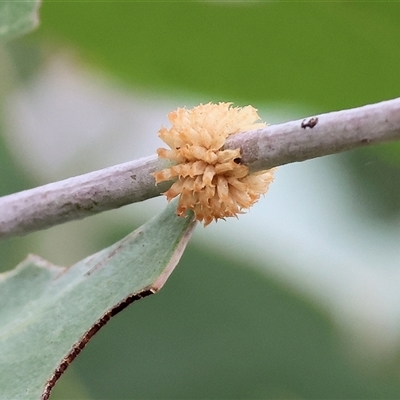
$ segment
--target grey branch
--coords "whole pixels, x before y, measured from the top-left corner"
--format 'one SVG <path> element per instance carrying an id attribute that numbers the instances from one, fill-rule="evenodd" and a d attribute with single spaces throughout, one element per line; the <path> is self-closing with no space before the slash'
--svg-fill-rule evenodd
<path id="1" fill-rule="evenodd" d="M 0 238 L 25 234 L 69 221 L 83 218 L 101 212 L 157 196 L 167 190 L 171 182 L 156 185 L 152 173 L 168 166 L 168 162 L 159 159 L 154 155 L 46 185 L 0 198 Z M 224 148 L 241 149 L 241 162 L 249 167 L 252 172 L 268 169 L 277 166 L 337 153 L 377 143 L 400 140 L 400 98 L 353 109 L 318 115 L 304 119 L 271 126 L 230 136 Z"/>

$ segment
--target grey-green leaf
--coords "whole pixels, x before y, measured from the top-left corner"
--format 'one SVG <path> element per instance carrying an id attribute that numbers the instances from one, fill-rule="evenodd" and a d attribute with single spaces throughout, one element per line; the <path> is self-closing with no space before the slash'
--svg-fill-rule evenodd
<path id="1" fill-rule="evenodd" d="M 38 10 L 41 4 L 41 0 L 11 1 L 0 1 L 0 40 L 8 39 L 28 32 L 36 27 L 39 23 Z"/>
<path id="2" fill-rule="evenodd" d="M 175 216 L 176 204 L 172 203 L 163 212 L 135 231 L 110 247 L 80 261 L 68 269 L 55 266 L 37 256 L 31 255 L 13 270 L 0 275 L 0 399 L 47 399 L 53 386 L 58 378 L 89 340 L 111 317 L 135 300 L 156 292 L 160 289 L 179 260 L 195 226 L 192 216 L 182 218 Z"/>

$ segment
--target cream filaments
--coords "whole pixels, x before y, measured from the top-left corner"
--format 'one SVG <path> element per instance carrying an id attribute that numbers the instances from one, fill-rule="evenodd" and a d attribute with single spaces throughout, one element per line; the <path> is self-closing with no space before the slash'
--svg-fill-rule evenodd
<path id="1" fill-rule="evenodd" d="M 223 150 L 226 138 L 233 134 L 265 126 L 265 123 L 256 123 L 260 119 L 255 108 L 251 106 L 242 107 L 232 107 L 230 103 L 223 103 L 215 104 L 210 103 L 189 109 L 179 108 L 167 115 L 172 125 L 171 129 L 161 128 L 158 135 L 171 149 L 158 148 L 157 153 L 159 157 L 171 160 L 176 164 L 154 174 L 157 183 L 177 179 L 164 194 L 169 201 L 179 195 L 179 202 L 177 210 L 177 215 L 184 216 L 188 209 L 193 210 L 197 220 L 204 222 L 205 226 L 214 220 L 235 216 L 242 213 L 257 201 L 261 195 L 267 191 L 269 185 L 273 180 L 274 169 L 249 174 L 249 170 L 247 166 L 240 164 L 240 149 L 232 150 Z"/>

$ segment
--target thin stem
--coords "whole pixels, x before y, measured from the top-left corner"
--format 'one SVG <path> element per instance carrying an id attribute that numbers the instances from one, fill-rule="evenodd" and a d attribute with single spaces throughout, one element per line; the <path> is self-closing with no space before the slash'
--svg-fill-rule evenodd
<path id="1" fill-rule="evenodd" d="M 125 205 L 158 196 L 170 186 L 167 182 L 156 186 L 152 173 L 165 167 L 169 164 L 164 160 L 158 159 L 156 155 L 153 155 L 100 170 L 9 195 L 0 198 L 0 239 L 16 235 L 21 235 L 46 228 L 69 221 L 79 219 L 108 210 L 118 208 Z"/>
<path id="2" fill-rule="evenodd" d="M 242 162 L 250 167 L 252 172 L 268 169 L 272 167 L 337 153 L 373 144 L 386 142 L 400 139 L 400 98 L 352 109 L 322 114 L 317 116 L 266 127 L 255 131 L 242 133 L 229 137 L 226 148 L 241 148 Z"/>
<path id="3" fill-rule="evenodd" d="M 56 225 L 65 222 L 86 217 L 104 211 L 157 196 L 168 189 L 171 183 L 156 185 L 152 173 L 164 168 L 169 164 L 164 160 L 160 160 L 155 155 L 46 185 L 0 198 L 0 238 L 24 234 Z M 396 140 L 400 140 L 400 98 L 358 108 L 325 114 L 277 125 L 268 126 L 262 129 L 245 132 L 229 137 L 224 148 L 241 149 L 241 162 L 249 167 L 252 172 L 268 169 L 272 167 L 319 157 L 373 144 Z"/>

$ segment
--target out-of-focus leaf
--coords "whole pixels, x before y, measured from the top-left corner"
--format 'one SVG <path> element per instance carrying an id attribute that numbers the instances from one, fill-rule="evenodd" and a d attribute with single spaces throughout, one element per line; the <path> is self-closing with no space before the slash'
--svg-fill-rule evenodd
<path id="1" fill-rule="evenodd" d="M 28 173 L 22 166 L 18 165 L 16 160 L 12 156 L 8 150 L 7 145 L 2 135 L 3 133 L 3 128 L 2 119 L 0 115 L 0 196 L 10 194 L 34 186 L 34 183 L 29 178 Z M 27 237 L 21 238 L 11 238 L 6 240 L 0 241 L 0 261 L 1 259 L 0 272 L 1 272 L 20 261 L 22 256 L 17 255 L 19 251 L 24 251 L 23 254 L 26 254 L 26 250 L 22 250 L 27 242 Z M 3 97 L 3 93 L 0 93 L 0 101 L 5 101 Z"/>
<path id="2" fill-rule="evenodd" d="M 307 399 L 369 399 L 400 399 L 400 386 L 395 367 L 393 373 L 379 366 L 378 373 L 367 375 L 350 363 L 351 354 L 345 353 L 337 336 L 337 329 L 318 305 L 306 300 L 286 286 L 282 285 L 226 254 L 226 258 L 219 252 L 189 245 L 182 258 L 179 266 L 160 293 L 128 309 L 111 324 L 105 327 L 73 365 L 74 371 L 93 399 L 244 399 L 282 400 Z M 238 229 L 237 235 L 252 234 Z"/>
<path id="3" fill-rule="evenodd" d="M 313 105 L 315 112 L 336 110 L 397 97 L 400 90 L 400 54 L 398 50 L 400 34 L 400 3 L 387 3 L 383 5 L 371 3 L 321 2 L 304 3 L 270 2 L 217 3 L 204 2 L 104 2 L 100 3 L 82 2 L 67 3 L 49 1 L 44 3 L 42 13 L 42 29 L 37 33 L 52 40 L 59 38 L 81 50 L 82 56 L 132 85 L 137 91 L 139 87 L 171 93 L 177 92 L 204 94 L 204 102 L 224 100 L 242 103 L 280 102 Z"/>
<path id="4" fill-rule="evenodd" d="M 15 269 L 0 276 L 0 399 L 39 399 L 43 392 L 48 393 L 60 375 L 95 333 L 113 316 L 135 300 L 156 292 L 164 283 L 180 258 L 195 224 L 190 217 L 184 219 L 175 215 L 176 204 L 172 203 L 163 212 L 135 231 L 110 247 L 83 260 L 68 269 L 54 266 L 36 256 L 30 256 Z"/>
<path id="5" fill-rule="evenodd" d="M 26 0 L 24 1 L 0 1 L 0 39 L 7 39 L 24 34 L 35 28 L 39 24 L 38 10 L 42 0 Z"/>
<path id="6" fill-rule="evenodd" d="M 391 222 L 396 219 L 400 209 L 400 148 L 398 143 L 388 143 L 366 148 L 355 150 L 347 154 L 343 154 L 338 158 L 346 168 L 352 181 L 352 188 L 359 203 L 359 210 L 364 212 L 369 217 L 379 218 Z"/>
<path id="7" fill-rule="evenodd" d="M 384 162 L 396 168 L 400 168 L 400 141 L 396 142 L 386 143 L 372 147 L 373 151 L 372 149 L 374 155 Z"/>

